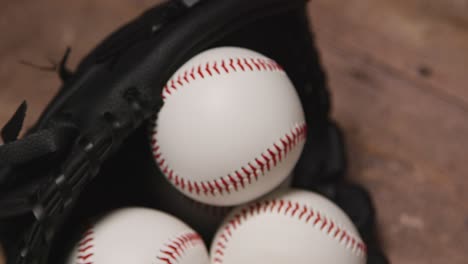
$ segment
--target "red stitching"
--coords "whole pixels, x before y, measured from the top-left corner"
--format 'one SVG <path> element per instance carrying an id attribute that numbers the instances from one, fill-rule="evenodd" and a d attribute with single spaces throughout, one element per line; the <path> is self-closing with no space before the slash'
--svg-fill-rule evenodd
<path id="1" fill-rule="evenodd" d="M 224 69 L 226 73 L 229 73 L 229 71 L 225 63 L 225 60 L 222 60 L 221 64 L 223 69 Z"/>
<path id="2" fill-rule="evenodd" d="M 166 248 L 161 249 L 157 258 L 167 264 L 172 264 L 179 263 L 179 260 L 188 249 L 189 246 L 195 247 L 198 244 L 202 244 L 203 242 L 201 238 L 198 234 L 194 233 L 187 233 L 178 237 L 166 244 Z M 76 257 L 76 264 L 92 264 L 94 263 L 92 259 L 94 255 L 94 230 L 91 228 L 83 234 L 81 239 L 78 245 L 78 253 Z"/>
<path id="3" fill-rule="evenodd" d="M 183 75 L 183 79 L 184 79 L 186 83 L 189 83 L 188 75 L 188 71 L 186 70 L 185 70 Z"/>
<path id="4" fill-rule="evenodd" d="M 182 78 L 184 77 L 181 75 L 179 75 L 177 79 L 177 83 L 180 85 L 183 85 Z"/>
<path id="5" fill-rule="evenodd" d="M 204 79 L 208 76 L 231 74 L 237 72 L 269 71 L 277 71 L 284 72 L 283 68 L 277 63 L 271 59 L 239 57 L 241 58 L 237 58 L 221 59 L 212 63 L 208 62 L 202 63 L 195 66 L 180 72 L 178 75 L 172 77 L 163 88 L 162 95 L 163 100 L 165 100 L 170 96 L 178 89 L 187 85 L 194 81 L 198 80 L 199 78 Z M 218 66 L 220 65 L 222 71 Z"/>
<path id="6" fill-rule="evenodd" d="M 152 140 L 153 157 L 159 165 L 163 173 L 173 185 L 183 190 L 199 195 L 202 193 L 206 195 L 210 194 L 214 196 L 225 192 L 229 193 L 233 190 L 238 191 L 240 185 L 243 189 L 248 184 L 252 184 L 259 179 L 259 176 L 263 175 L 284 160 L 291 150 L 294 147 L 301 141 L 306 140 L 307 131 L 305 122 L 293 127 L 289 132 L 279 139 L 279 142 L 289 142 L 281 144 L 273 143 L 271 147 L 267 148 L 261 155 L 250 162 L 231 173 L 215 180 L 199 182 L 183 178 L 171 169 L 164 158 L 157 140 Z M 295 140 L 290 139 L 292 134 Z M 157 131 L 155 126 L 153 131 Z"/>
<path id="7" fill-rule="evenodd" d="M 92 258 L 94 255 L 93 248 L 94 250 L 94 231 L 91 227 L 82 235 L 80 242 L 79 241 L 77 251 L 76 262 L 78 264 L 93 264 Z"/>
<path id="8" fill-rule="evenodd" d="M 229 59 L 229 65 L 236 73 L 237 71 L 237 70 L 235 66 L 234 65 L 234 59 L 230 58 L 232 59 Z"/>
<path id="9" fill-rule="evenodd" d="M 205 77 L 203 73 L 201 65 L 199 65 L 198 68 L 197 72 L 202 79 L 206 78 Z"/>
<path id="10" fill-rule="evenodd" d="M 250 70 L 251 71 L 255 70 L 253 68 L 249 63 L 247 59 L 248 58 L 245 58 L 243 59 L 244 65 L 245 63 Z"/>
<path id="11" fill-rule="evenodd" d="M 303 223 L 311 225 L 321 231 L 323 231 L 333 239 L 337 240 L 340 243 L 346 240 L 344 246 L 349 249 L 358 256 L 365 256 L 367 252 L 366 245 L 360 239 L 349 234 L 343 230 L 331 219 L 326 217 L 322 214 L 304 204 L 302 205 L 297 202 L 293 203 L 288 200 L 276 199 L 260 201 L 248 206 L 248 210 L 245 208 L 241 209 L 240 213 L 234 215 L 227 221 L 222 233 L 215 239 L 212 258 L 214 263 L 223 263 L 223 259 L 225 255 L 225 250 L 229 247 L 228 243 L 233 236 L 232 230 L 238 229 L 248 218 L 267 211 L 277 214 L 301 220 Z M 298 215 L 296 214 L 302 206 L 302 212 Z M 315 221 L 309 222 L 309 219 L 315 217 Z M 302 217 L 308 213 L 309 211 L 308 217 L 304 219 Z M 328 230 L 324 230 L 324 226 L 328 225 Z M 342 233 L 341 237 L 338 236 L 341 231 Z"/>
<path id="12" fill-rule="evenodd" d="M 192 80 L 196 80 L 195 73 L 195 67 L 192 67 L 191 72 L 190 70 L 190 75 L 192 78 Z"/>
<path id="13" fill-rule="evenodd" d="M 208 62 L 207 62 L 205 67 L 205 71 L 211 76 L 213 76 L 213 74 L 212 74 L 210 66 Z M 214 68 L 213 69 L 214 71 Z"/>
<path id="14" fill-rule="evenodd" d="M 165 245 L 165 248 L 160 249 L 158 256 L 156 258 L 161 261 L 167 264 L 172 264 L 179 263 L 184 254 L 190 247 L 194 247 L 198 245 L 203 243 L 201 237 L 196 233 L 187 233 L 177 237 Z"/>
<path id="15" fill-rule="evenodd" d="M 266 64 L 265 64 L 264 60 L 261 59 L 257 59 L 257 61 L 261 66 L 263 69 L 263 70 L 267 70 Z"/>
<path id="16" fill-rule="evenodd" d="M 216 60 L 213 64 L 213 68 L 219 76 L 220 73 L 221 75 L 221 73 L 217 67 L 217 63 Z"/>
<path id="17" fill-rule="evenodd" d="M 254 64 L 258 71 L 260 71 L 261 70 L 260 65 L 256 62 L 254 58 L 250 58 L 250 61 Z"/>

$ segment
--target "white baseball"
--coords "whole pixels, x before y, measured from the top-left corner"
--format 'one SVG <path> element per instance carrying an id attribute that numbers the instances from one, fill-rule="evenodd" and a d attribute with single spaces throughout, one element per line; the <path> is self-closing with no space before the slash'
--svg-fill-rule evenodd
<path id="1" fill-rule="evenodd" d="M 113 211 L 101 219 L 82 235 L 81 240 L 77 243 L 68 259 L 67 264 L 86 264 L 90 263 L 103 264 L 155 263 L 160 264 L 205 264 L 209 262 L 207 250 L 199 235 L 184 223 L 168 214 L 156 210 L 141 208 L 126 208 Z"/>
<path id="2" fill-rule="evenodd" d="M 334 264 L 366 264 L 366 247 L 350 219 L 334 204 L 320 195 L 310 192 L 291 189 L 281 191 L 266 198 L 241 207 L 234 210 L 227 218 L 218 231 L 211 246 L 211 264 L 263 263 L 276 264 L 292 263 L 299 264 L 321 263 Z"/>
<path id="3" fill-rule="evenodd" d="M 157 117 L 152 133 L 152 144 L 155 160 L 169 181 L 184 194 L 198 201 L 209 204 L 226 206 L 243 203 L 259 197 L 269 192 L 281 183 L 293 169 L 302 151 L 306 136 L 306 127 L 304 115 L 300 100 L 293 85 L 284 71 L 276 62 L 256 52 L 242 48 L 224 47 L 205 51 L 192 58 L 175 73 L 163 90 L 164 103 Z"/>

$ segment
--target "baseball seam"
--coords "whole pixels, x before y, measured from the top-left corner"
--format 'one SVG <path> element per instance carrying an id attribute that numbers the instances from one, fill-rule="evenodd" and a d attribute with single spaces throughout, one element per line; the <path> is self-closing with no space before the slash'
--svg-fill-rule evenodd
<path id="1" fill-rule="evenodd" d="M 94 232 L 92 228 L 90 228 L 83 234 L 82 238 L 78 244 L 77 254 L 76 259 L 76 263 L 79 264 L 93 264 L 92 258 L 94 255 Z"/>
<path id="2" fill-rule="evenodd" d="M 201 237 L 196 233 L 192 232 L 190 233 L 186 233 L 177 237 L 169 242 L 170 243 L 165 244 L 165 247 L 161 249 L 157 258 L 160 261 L 165 264 L 174 264 L 179 262 L 185 252 L 188 250 L 189 246 L 194 247 L 199 244 L 203 244 Z"/>
<path id="3" fill-rule="evenodd" d="M 314 228 L 318 228 L 320 231 L 324 232 L 330 237 L 359 257 L 364 257 L 367 251 L 366 246 L 359 238 L 352 235 L 347 231 L 336 224 L 337 223 L 317 210 L 311 208 L 304 204 L 287 200 L 278 199 L 272 199 L 254 203 L 244 208 L 233 216 L 227 221 L 225 226 L 214 242 L 214 247 L 212 253 L 212 257 L 213 263 L 223 263 L 223 261 L 228 244 L 234 233 L 243 223 L 246 219 L 262 212 L 269 212 L 294 218 L 302 221 L 307 224 L 311 224 Z"/>
<path id="4" fill-rule="evenodd" d="M 306 139 L 307 131 L 306 123 L 303 122 L 296 125 L 282 137 L 278 141 L 274 143 L 258 156 L 245 164 L 233 172 L 214 180 L 204 181 L 198 181 L 190 180 L 180 176 L 171 168 L 161 152 L 161 149 L 156 138 L 157 133 L 156 124 L 154 124 L 152 144 L 153 155 L 157 163 L 166 177 L 173 185 L 182 190 L 187 191 L 192 194 L 203 195 L 211 194 L 212 196 L 221 195 L 225 192 L 229 194 L 233 188 L 236 192 L 240 188 L 244 189 L 248 185 L 252 184 L 254 179 L 256 182 L 259 178 L 283 161 L 297 144 Z"/>
<path id="5" fill-rule="evenodd" d="M 162 93 L 162 97 L 164 101 L 175 92 L 184 86 L 190 84 L 190 83 L 199 79 L 203 79 L 217 75 L 230 74 L 238 72 L 284 71 L 280 65 L 273 60 L 270 59 L 246 57 L 240 58 L 232 58 L 222 59 L 218 61 L 208 62 L 202 63 L 182 71 L 178 74 L 172 77 L 163 88 Z"/>

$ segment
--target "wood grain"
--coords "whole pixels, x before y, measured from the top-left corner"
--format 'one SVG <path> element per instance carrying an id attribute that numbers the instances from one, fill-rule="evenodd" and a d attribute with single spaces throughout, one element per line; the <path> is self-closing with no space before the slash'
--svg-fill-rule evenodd
<path id="1" fill-rule="evenodd" d="M 457 27 L 468 28 L 468 0 L 393 0 L 392 3 L 398 6 L 401 11 L 408 13 L 414 13 L 425 16 L 434 20 L 438 20 L 443 23 L 451 23 L 452 25 Z M 385 1 L 389 2 L 388 0 Z"/>
<path id="2" fill-rule="evenodd" d="M 334 97 L 334 115 L 345 128 L 350 150 L 351 177 L 370 188 L 377 205 L 380 234 L 392 263 L 463 263 L 467 260 L 464 251 L 468 246 L 467 182 L 466 150 L 468 146 L 468 127 L 467 116 L 468 102 L 467 77 L 464 73 L 468 46 L 466 35 L 459 35 L 459 30 L 448 23 L 441 24 L 437 21 L 419 20 L 415 17 L 406 18 L 400 10 L 382 1 L 349 1 L 317 0 L 310 5 L 314 26 Z M 432 34 L 450 36 L 450 42 L 442 42 L 440 37 L 418 37 L 419 31 L 415 30 L 420 22 L 437 31 Z M 444 57 L 434 51 L 435 45 L 444 50 Z"/>

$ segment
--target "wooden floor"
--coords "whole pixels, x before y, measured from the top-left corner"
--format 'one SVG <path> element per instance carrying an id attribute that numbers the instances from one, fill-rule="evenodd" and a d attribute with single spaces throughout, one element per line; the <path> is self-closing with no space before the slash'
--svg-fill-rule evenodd
<path id="1" fill-rule="evenodd" d="M 458 264 L 467 263 L 468 235 L 468 18 L 468 1 L 464 0 L 407 0 L 313 0 L 308 6 L 333 95 L 334 116 L 344 128 L 349 146 L 351 168 L 349 177 L 367 186 L 371 191 L 377 207 L 379 228 L 381 239 L 392 263 L 411 264 L 446 263 Z M 38 71 L 20 64 L 19 59 L 46 65 L 49 59 L 59 60 L 67 45 L 72 45 L 71 65 L 75 66 L 79 59 L 107 34 L 155 2 L 149 0 L 129 1 L 94 0 L 70 1 L 51 0 L 46 2 L 38 1 L 9 1 L 0 3 L 0 30 L 3 34 L 0 44 L 0 124 L 4 123 L 23 99 L 28 100 L 30 106 L 27 124 L 32 124 L 58 87 L 59 81 L 55 74 Z"/>

